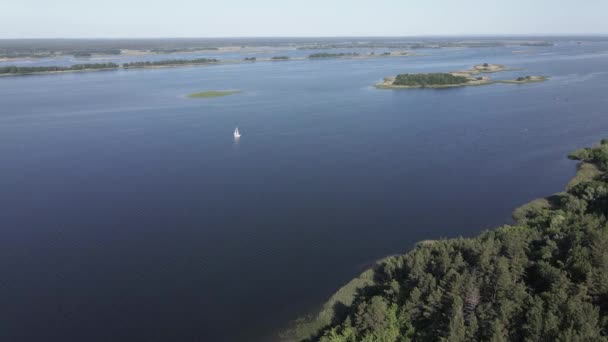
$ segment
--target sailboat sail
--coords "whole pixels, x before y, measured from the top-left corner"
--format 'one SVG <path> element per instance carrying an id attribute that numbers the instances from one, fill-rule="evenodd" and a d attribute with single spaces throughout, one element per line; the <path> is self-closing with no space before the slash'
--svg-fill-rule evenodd
<path id="1" fill-rule="evenodd" d="M 236 127 L 233 134 L 235 138 L 239 138 L 241 135 L 238 129 L 238 127 Z"/>

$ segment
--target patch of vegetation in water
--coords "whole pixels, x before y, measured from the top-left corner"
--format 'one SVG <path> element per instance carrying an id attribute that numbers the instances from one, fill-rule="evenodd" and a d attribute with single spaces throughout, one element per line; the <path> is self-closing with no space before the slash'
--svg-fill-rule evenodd
<path id="1" fill-rule="evenodd" d="M 509 80 L 505 80 L 501 81 L 501 83 L 522 84 L 526 83 L 541 82 L 548 80 L 548 77 L 542 76 L 522 76 L 520 77 L 515 78 L 517 79 Z"/>
<path id="2" fill-rule="evenodd" d="M 236 94 L 241 92 L 239 91 L 234 90 L 232 91 L 205 91 L 193 93 L 187 95 L 188 98 L 210 98 L 221 97 Z"/>
<path id="3" fill-rule="evenodd" d="M 308 58 L 312 59 L 321 58 L 328 58 L 347 57 L 354 57 L 359 56 L 359 53 L 354 52 L 352 53 L 317 53 L 309 55 Z"/>

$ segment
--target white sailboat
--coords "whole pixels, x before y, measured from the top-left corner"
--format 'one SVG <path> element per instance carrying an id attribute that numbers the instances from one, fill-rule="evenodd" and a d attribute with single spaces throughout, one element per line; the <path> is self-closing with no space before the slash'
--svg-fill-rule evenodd
<path id="1" fill-rule="evenodd" d="M 235 139 L 237 139 L 241 137 L 241 135 L 239 131 L 238 126 L 237 126 L 234 131 L 233 135 Z"/>

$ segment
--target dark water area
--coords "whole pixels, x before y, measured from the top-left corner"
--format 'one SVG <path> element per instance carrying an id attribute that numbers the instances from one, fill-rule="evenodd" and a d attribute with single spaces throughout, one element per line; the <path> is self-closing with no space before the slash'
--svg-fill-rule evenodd
<path id="1" fill-rule="evenodd" d="M 552 47 L 491 48 L 431 50 L 425 56 L 354 60 L 329 59 L 147 70 L 132 70 L 0 78 L 0 227 L 0 341 L 271 341 L 287 322 L 318 307 L 333 292 L 379 257 L 407 251 L 417 240 L 476 235 L 484 229 L 511 222 L 511 210 L 529 200 L 560 191 L 575 172 L 575 163 L 566 159 L 568 151 L 595 143 L 608 135 L 608 43 L 599 41 L 581 44 L 566 40 Z M 492 75 L 504 79 L 527 75 L 548 75 L 549 82 L 520 85 L 505 84 L 438 90 L 377 90 L 371 86 L 386 76 L 399 73 L 460 70 L 485 61 L 523 69 Z M 219 89 L 239 89 L 243 93 L 215 99 L 186 99 L 185 93 Z M 243 137 L 235 143 L 231 133 L 238 124 Z"/>

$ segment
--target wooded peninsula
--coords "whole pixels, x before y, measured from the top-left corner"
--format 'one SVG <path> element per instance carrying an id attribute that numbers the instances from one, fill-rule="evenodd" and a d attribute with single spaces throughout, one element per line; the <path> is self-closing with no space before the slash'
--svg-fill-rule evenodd
<path id="1" fill-rule="evenodd" d="M 513 216 L 515 223 L 484 232 L 475 238 L 459 238 L 420 242 L 410 252 L 384 259 L 336 292 L 316 315 L 300 319 L 281 336 L 287 341 L 351 342 L 466 341 L 608 341 L 608 139 L 604 139 L 600 145 L 572 152 L 568 158 L 580 161 L 577 174 L 564 191 L 532 202 L 515 210 Z"/>

